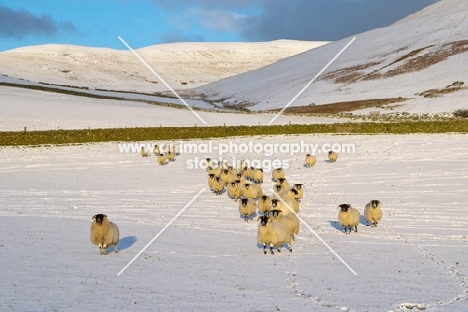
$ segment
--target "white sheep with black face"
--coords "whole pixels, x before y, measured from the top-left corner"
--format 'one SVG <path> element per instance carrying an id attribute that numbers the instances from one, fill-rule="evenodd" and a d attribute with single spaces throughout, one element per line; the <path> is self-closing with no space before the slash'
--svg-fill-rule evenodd
<path id="1" fill-rule="evenodd" d="M 169 150 L 166 154 L 166 158 L 168 162 L 172 162 L 175 161 L 175 153 L 174 153 L 170 151 Z"/>
<path id="2" fill-rule="evenodd" d="M 282 188 L 286 189 L 290 189 L 291 187 L 289 183 L 286 179 L 287 178 L 279 178 L 276 183 L 277 185 L 281 185 L 282 187 Z"/>
<path id="3" fill-rule="evenodd" d="M 268 195 L 264 195 L 258 200 L 257 205 L 257 209 L 264 214 L 269 212 L 271 210 L 272 206 L 272 201 L 271 197 L 267 196 Z"/>
<path id="4" fill-rule="evenodd" d="M 166 161 L 166 159 L 165 155 L 161 153 L 157 158 L 157 161 L 159 165 L 164 165 Z"/>
<path id="5" fill-rule="evenodd" d="M 295 194 L 294 198 L 299 201 L 303 198 L 303 184 L 299 184 L 297 183 L 293 185 L 293 187 L 297 192 L 297 194 Z"/>
<path id="6" fill-rule="evenodd" d="M 256 199 L 261 197 L 262 195 L 263 197 L 263 191 L 260 185 L 256 184 L 246 184 L 248 183 L 244 184 L 243 196 L 246 198 L 251 198 Z"/>
<path id="7" fill-rule="evenodd" d="M 253 172 L 253 182 L 257 184 L 259 184 L 263 183 L 263 169 L 259 168 L 255 168 Z"/>
<path id="8" fill-rule="evenodd" d="M 337 153 L 333 151 L 329 151 L 328 153 L 328 157 L 329 161 L 333 163 L 336 162 L 337 158 L 338 158 L 338 154 Z"/>
<path id="9" fill-rule="evenodd" d="M 221 195 L 221 194 L 225 187 L 225 183 L 223 182 L 219 176 L 215 176 L 213 181 L 212 184 L 212 191 L 217 195 Z"/>
<path id="10" fill-rule="evenodd" d="M 299 232 L 299 226 L 300 222 L 299 219 L 296 214 L 293 213 L 285 214 L 280 210 L 276 209 L 274 209 L 270 211 L 270 215 L 271 215 L 274 221 L 279 222 L 286 224 L 291 231 L 293 236 L 293 238 L 296 242 L 297 236 Z"/>
<path id="11" fill-rule="evenodd" d="M 366 204 L 364 212 L 364 216 L 367 222 L 372 224 L 373 227 L 377 227 L 383 216 L 381 208 L 381 204 L 380 200 L 372 200 L 367 204 Z"/>
<path id="12" fill-rule="evenodd" d="M 160 149 L 158 145 L 154 145 L 153 150 L 153 155 L 159 155 L 160 153 Z"/>
<path id="13" fill-rule="evenodd" d="M 291 243 L 291 237 L 292 235 L 290 230 L 286 224 L 279 222 L 273 222 L 271 218 L 267 215 L 263 215 L 258 218 L 259 223 L 258 227 L 257 238 L 257 242 L 263 245 L 264 254 L 268 253 L 266 252 L 266 246 L 269 245 L 271 254 L 274 255 L 273 249 L 275 245 L 280 253 L 283 244 L 287 244 L 289 251 L 292 252 Z"/>
<path id="14" fill-rule="evenodd" d="M 340 210 L 338 214 L 338 221 L 341 226 L 343 226 L 345 235 L 346 234 L 350 234 L 354 227 L 354 231 L 357 232 L 357 226 L 359 225 L 360 219 L 360 214 L 358 210 L 354 208 L 349 204 L 340 204 L 338 207 Z"/>
<path id="15" fill-rule="evenodd" d="M 305 161 L 305 165 L 310 168 L 311 167 L 316 163 L 316 156 L 310 154 L 306 154 Z"/>
<path id="16" fill-rule="evenodd" d="M 229 198 L 234 199 L 237 203 L 237 200 L 241 198 L 243 194 L 243 188 L 241 182 L 240 184 L 240 180 L 236 180 L 232 182 L 228 184 L 227 184 L 226 188 L 227 190 L 227 194 Z"/>
<path id="17" fill-rule="evenodd" d="M 239 203 L 239 209 L 238 207 L 239 212 L 244 218 L 245 221 L 252 220 L 254 213 L 255 215 L 256 209 L 256 203 L 254 199 L 248 198 L 242 198 Z"/>
<path id="18" fill-rule="evenodd" d="M 92 217 L 93 221 L 91 225 L 90 240 L 92 243 L 99 246 L 101 255 L 107 255 L 107 248 L 114 245 L 114 250 L 117 254 L 118 250 L 119 232 L 117 225 L 107 219 L 107 215 L 103 214 L 97 214 Z"/>
<path id="19" fill-rule="evenodd" d="M 285 215 L 295 213 L 297 214 L 299 211 L 299 204 L 296 200 L 292 198 L 286 199 L 278 199 L 274 198 L 276 199 L 272 199 L 272 210 L 281 210 L 284 216 Z"/>
<path id="20" fill-rule="evenodd" d="M 285 178 L 285 172 L 283 168 L 272 169 L 272 178 L 275 182 L 279 180 L 277 179 L 284 178 Z"/>
<path id="21" fill-rule="evenodd" d="M 141 149 L 140 153 L 142 157 L 147 157 L 148 155 L 148 151 L 144 148 L 146 147 L 142 146 Z"/>

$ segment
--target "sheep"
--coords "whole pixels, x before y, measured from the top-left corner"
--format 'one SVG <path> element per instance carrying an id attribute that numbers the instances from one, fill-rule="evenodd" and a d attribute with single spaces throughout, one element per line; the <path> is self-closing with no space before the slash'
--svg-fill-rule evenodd
<path id="1" fill-rule="evenodd" d="M 273 198 L 279 198 L 281 193 L 282 193 L 286 190 L 285 189 L 282 185 L 277 184 L 276 183 L 273 187 L 274 194 L 273 192 Z"/>
<path id="2" fill-rule="evenodd" d="M 244 168 L 245 163 L 245 159 L 242 159 L 239 163 L 238 171 L 242 171 Z"/>
<path id="3" fill-rule="evenodd" d="M 210 189 L 211 191 L 213 188 L 212 189 L 213 183 L 215 179 L 215 175 L 213 174 L 208 174 L 208 186 Z"/>
<path id="4" fill-rule="evenodd" d="M 328 153 L 328 157 L 329 161 L 333 163 L 336 162 L 337 158 L 338 158 L 338 154 L 336 152 L 330 151 Z"/>
<path id="5" fill-rule="evenodd" d="M 316 156 L 310 154 L 306 154 L 305 163 L 306 166 L 310 168 L 311 167 L 316 163 Z"/>
<path id="6" fill-rule="evenodd" d="M 285 215 L 292 213 L 296 213 L 296 215 L 299 211 L 299 203 L 294 199 L 272 199 L 272 209 L 281 210 L 284 215 Z"/>
<path id="7" fill-rule="evenodd" d="M 176 161 L 175 160 L 175 153 L 173 153 L 170 151 L 168 151 L 166 155 L 166 159 L 170 162 Z"/>
<path id="8" fill-rule="evenodd" d="M 255 198 L 260 198 L 263 194 L 262 188 L 257 184 L 244 184 L 244 188 L 243 195 L 245 198 L 252 198 L 257 199 Z"/>
<path id="9" fill-rule="evenodd" d="M 242 185 L 239 180 L 237 180 L 228 184 L 227 185 L 227 193 L 228 197 L 235 200 L 236 201 L 242 197 L 243 193 Z"/>
<path id="10" fill-rule="evenodd" d="M 248 180 L 252 180 L 253 179 L 253 175 L 254 169 L 253 167 L 245 167 L 242 172 L 243 172 L 244 177 Z"/>
<path id="11" fill-rule="evenodd" d="M 259 184 L 263 183 L 263 169 L 259 168 L 255 168 L 257 169 L 254 169 L 252 177 L 254 183 Z"/>
<path id="12" fill-rule="evenodd" d="M 221 194 L 225 187 L 225 183 L 223 182 L 219 176 L 216 176 L 212 184 L 212 188 L 213 192 L 217 195 L 221 195 Z"/>
<path id="13" fill-rule="evenodd" d="M 281 185 L 282 186 L 286 189 L 290 189 L 291 187 L 289 183 L 286 179 L 287 178 L 279 178 L 277 181 L 277 185 Z"/>
<path id="14" fill-rule="evenodd" d="M 157 161 L 159 165 L 164 165 L 166 161 L 165 155 L 163 154 L 159 154 L 158 158 L 157 156 Z"/>
<path id="15" fill-rule="evenodd" d="M 107 220 L 107 215 L 103 214 L 97 214 L 92 217 L 93 220 L 91 225 L 90 240 L 92 243 L 99 246 L 101 255 L 107 255 L 107 247 L 114 246 L 115 253 L 118 253 L 119 230 L 116 224 L 112 222 Z"/>
<path id="16" fill-rule="evenodd" d="M 257 209 L 264 214 L 269 212 L 271 210 L 272 206 L 272 200 L 269 196 L 265 195 L 264 195 L 258 200 L 257 205 Z"/>
<path id="17" fill-rule="evenodd" d="M 303 198 L 303 184 L 294 184 L 293 188 L 297 191 L 297 193 L 294 197 L 297 201 L 301 201 L 299 200 Z"/>
<path id="18" fill-rule="evenodd" d="M 177 148 L 178 147 L 174 144 L 173 146 L 172 144 L 172 151 L 171 151 L 174 156 L 178 155 Z"/>
<path id="19" fill-rule="evenodd" d="M 223 169 L 221 172 L 220 177 L 226 185 L 232 182 L 236 179 L 234 175 L 231 175 L 230 170 L 228 169 Z"/>
<path id="20" fill-rule="evenodd" d="M 338 214 L 338 221 L 341 226 L 343 226 L 345 235 L 346 234 L 350 234 L 354 227 L 354 231 L 357 232 L 357 226 L 359 225 L 360 219 L 360 214 L 358 210 L 354 208 L 349 204 L 341 204 L 337 207 L 341 209 L 340 210 Z"/>
<path id="21" fill-rule="evenodd" d="M 286 189 L 281 191 L 278 195 L 283 199 L 296 199 L 296 198 L 298 195 L 298 191 L 294 188 L 289 188 L 291 189 Z"/>
<path id="22" fill-rule="evenodd" d="M 256 210 L 256 203 L 254 199 L 248 198 L 242 198 L 240 202 L 239 203 L 239 213 L 244 216 L 244 220 L 248 222 L 249 216 L 251 221 Z"/>
<path id="23" fill-rule="evenodd" d="M 212 169 L 213 168 L 215 164 L 214 163 L 211 159 L 212 158 L 206 158 L 205 170 L 206 169 L 208 171 L 210 167 Z"/>
<path id="24" fill-rule="evenodd" d="M 273 256 L 274 254 L 273 247 L 277 245 L 278 252 L 281 252 L 281 248 L 284 243 L 286 243 L 290 252 L 292 252 L 291 244 L 291 232 L 287 225 L 283 223 L 279 222 L 272 222 L 271 218 L 266 215 L 263 215 L 258 218 L 257 222 L 260 221 L 259 226 L 258 224 L 257 241 L 258 243 L 263 245 L 263 250 L 265 255 L 267 253 L 266 248 L 267 243 L 270 247 L 270 251 Z"/>
<path id="25" fill-rule="evenodd" d="M 238 172 L 236 175 L 235 180 L 239 180 L 241 184 L 245 184 L 246 182 L 246 180 L 242 173 L 243 172 Z"/>
<path id="26" fill-rule="evenodd" d="M 372 200 L 365 206 L 364 215 L 364 216 L 367 222 L 372 224 L 372 227 L 377 227 L 379 222 L 382 218 L 382 215 L 381 204 L 380 200 Z"/>
<path id="27" fill-rule="evenodd" d="M 160 153 L 160 149 L 158 145 L 154 145 L 153 150 L 153 155 L 159 155 Z"/>
<path id="28" fill-rule="evenodd" d="M 272 170 L 272 178 L 275 182 L 279 180 L 277 179 L 284 178 L 285 178 L 285 173 L 283 168 L 279 168 Z"/>
<path id="29" fill-rule="evenodd" d="M 212 167 L 208 167 L 207 172 L 208 170 L 208 174 L 213 174 L 217 176 L 220 176 L 221 172 L 221 169 L 223 168 L 219 167 L 214 168 Z"/>
<path id="30" fill-rule="evenodd" d="M 148 152 L 145 148 L 145 147 L 142 146 L 141 148 L 141 152 L 140 153 L 142 157 L 146 157 L 148 156 Z"/>
<path id="31" fill-rule="evenodd" d="M 285 223 L 291 231 L 292 232 L 293 240 L 295 241 L 297 240 L 297 236 L 299 232 L 299 219 L 296 214 L 285 214 L 280 210 L 275 209 L 271 211 L 271 215 L 275 221 Z"/>

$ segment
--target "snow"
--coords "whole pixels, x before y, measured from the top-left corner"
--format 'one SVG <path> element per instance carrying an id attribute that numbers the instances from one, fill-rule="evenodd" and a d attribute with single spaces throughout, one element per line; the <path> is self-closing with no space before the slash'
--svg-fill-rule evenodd
<path id="1" fill-rule="evenodd" d="M 428 100 L 415 94 L 434 88 L 440 89 L 457 81 L 467 82 L 468 61 L 466 29 L 468 29 L 468 2 L 463 0 L 442 0 L 385 28 L 375 29 L 355 36 L 356 40 L 338 58 L 291 106 L 302 106 L 314 103 L 318 105 L 338 102 L 382 98 L 392 98 L 401 97 L 411 99 L 404 105 L 393 112 L 404 111 L 419 113 L 433 113 L 450 112 L 459 108 L 466 108 L 466 100 L 468 96 L 468 88 L 436 99 Z M 194 92 L 219 103 L 240 104 L 246 102 L 256 104 L 249 109 L 262 110 L 281 108 L 299 92 L 345 45 L 351 41 L 350 37 L 317 48 L 295 56 L 281 60 L 268 66 L 221 80 L 198 88 Z M 430 57 L 435 55 L 440 56 L 451 51 L 450 44 L 457 41 L 465 41 L 462 52 L 448 57 L 422 70 L 415 70 L 415 65 L 408 65 L 407 69 L 399 75 L 369 79 L 369 75 L 384 75 L 393 69 L 422 60 L 430 62 Z M 359 80 L 336 83 L 328 74 L 334 74 L 334 78 L 343 78 L 357 74 Z M 419 53 L 414 52 L 421 49 Z"/>
<path id="2" fill-rule="evenodd" d="M 356 277 L 302 224 L 298 241 L 292 243 L 293 251 L 264 255 L 256 240 L 257 222 L 243 222 L 237 211 L 237 204 L 225 195 L 217 196 L 207 190 L 118 277 L 118 272 L 206 185 L 206 171 L 187 168 L 187 160 L 217 155 L 181 153 L 174 162 L 163 166 L 157 166 L 154 155 L 144 159 L 137 153 L 119 153 L 118 142 L 64 146 L 40 147 L 0 147 L 0 241 L 2 276 L 0 283 L 0 310 L 169 310 L 330 311 L 402 311 L 419 305 L 429 311 L 461 311 L 467 308 L 467 216 L 462 211 L 467 200 L 468 166 L 467 136 L 459 134 L 438 135 L 315 135 L 232 138 L 233 143 L 241 144 L 250 140 L 262 144 L 275 143 L 296 144 L 302 141 L 317 144 L 355 144 L 355 153 L 340 152 L 337 163 L 329 163 L 323 150 L 317 154 L 317 164 L 311 169 L 303 167 L 304 154 L 248 155 L 233 152 L 224 155 L 225 159 L 277 159 L 289 161 L 286 175 L 290 182 L 305 184 L 300 216 L 358 273 Z M 337 204 L 350 203 L 362 213 L 365 205 L 370 199 L 381 199 L 384 216 L 377 229 L 360 224 L 358 233 L 345 235 L 337 222 Z M 100 257 L 98 248 L 88 241 L 91 216 L 103 212 L 120 227 L 120 252 Z M 269 179 L 265 179 L 264 191 L 274 184 Z M 212 141 L 214 145 L 229 143 L 224 139 Z M 190 141 L 201 144 L 207 141 Z M 163 142 L 140 142 L 151 144 Z"/>
<path id="3" fill-rule="evenodd" d="M 40 82 L 53 84 L 145 93 L 164 92 L 169 90 L 128 50 L 123 51 L 101 48 L 95 48 L 66 45 L 49 44 L 15 49 L 0 53 L 0 74 L 36 82 Z M 247 43 L 243 42 L 211 43 L 207 42 L 193 43 L 173 43 L 156 45 L 135 50 L 160 76 L 176 90 L 188 89 L 216 81 L 243 72 L 259 68 L 283 58 L 291 56 L 324 45 L 328 42 L 317 42 L 286 40 L 278 40 L 269 42 L 257 42 Z"/>
<path id="4" fill-rule="evenodd" d="M 166 107 L 131 101 L 94 99 L 85 97 L 80 97 L 63 94 L 25 89 L 21 88 L 0 86 L 0 131 L 23 131 L 25 126 L 29 130 L 77 129 L 100 128 L 147 127 L 170 126 L 205 126 L 192 112 L 187 109 L 181 109 Z M 276 115 L 272 114 L 252 114 L 224 113 L 196 111 L 207 123 L 207 126 L 232 125 L 266 125 Z M 334 118 L 313 118 L 289 116 L 281 116 L 275 120 L 275 125 L 292 123 L 299 124 L 336 123 L 349 121 L 345 118 L 340 119 Z"/>

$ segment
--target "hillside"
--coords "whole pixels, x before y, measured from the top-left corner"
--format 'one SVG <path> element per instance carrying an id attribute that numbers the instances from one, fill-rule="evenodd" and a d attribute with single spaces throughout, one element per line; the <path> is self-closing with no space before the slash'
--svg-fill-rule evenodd
<path id="1" fill-rule="evenodd" d="M 51 44 L 20 48 L 0 53 L 0 75 L 32 81 L 52 84 L 146 93 L 164 92 L 168 89 L 128 50 L 115 50 L 103 48 L 93 48 L 77 46 Z M 326 42 L 312 42 L 284 40 L 268 42 L 246 43 L 176 43 L 156 45 L 136 50 L 139 55 L 168 83 L 177 90 L 197 87 L 206 84 L 247 71 L 259 68 L 275 62 L 280 59 L 300 53 L 324 44 Z"/>
<path id="2" fill-rule="evenodd" d="M 421 113 L 448 112 L 465 106 L 468 93 L 466 77 L 468 72 L 468 18 L 468 2 L 460 0 L 443 0 L 401 20 L 387 27 L 357 34 L 355 41 L 291 106 L 304 106 L 325 104 L 372 99 L 401 98 L 409 99 L 404 102 L 390 105 L 396 110 Z M 266 110 L 283 108 L 352 38 L 345 38 L 340 40 L 296 56 L 281 60 L 269 66 L 222 80 L 196 89 L 193 94 L 228 105 L 248 107 L 252 110 Z M 454 83 L 464 82 L 456 88 L 450 87 Z"/>

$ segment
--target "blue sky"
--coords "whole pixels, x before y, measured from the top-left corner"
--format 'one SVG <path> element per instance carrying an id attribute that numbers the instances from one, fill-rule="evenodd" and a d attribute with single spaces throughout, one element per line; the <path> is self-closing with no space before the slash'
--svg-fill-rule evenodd
<path id="1" fill-rule="evenodd" d="M 227 0 L 55 0 L 0 0 L 0 51 L 25 46 L 52 43 L 68 44 L 119 49 L 126 49 L 117 37 L 120 36 L 134 48 L 138 48 L 161 43 L 184 41 L 268 41 L 278 39 L 317 40 L 333 41 L 371 29 L 386 26 L 437 1 L 437 0 Z"/>

